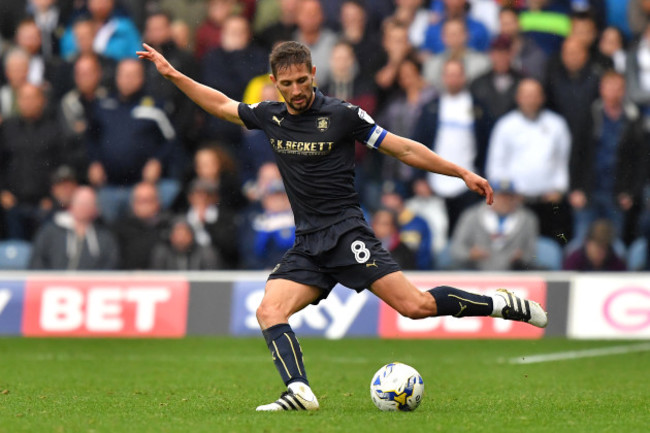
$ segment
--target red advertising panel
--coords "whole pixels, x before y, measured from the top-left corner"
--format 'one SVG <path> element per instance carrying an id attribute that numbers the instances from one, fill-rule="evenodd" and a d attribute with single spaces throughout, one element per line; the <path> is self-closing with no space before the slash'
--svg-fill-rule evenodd
<path id="1" fill-rule="evenodd" d="M 177 279 L 122 279 L 101 278 L 75 279 L 54 278 L 56 279 L 28 279 L 25 288 L 25 308 L 23 318 L 23 332 L 25 336 L 137 337 L 181 337 L 185 335 L 188 304 L 189 285 L 188 281 Z"/>
<path id="2" fill-rule="evenodd" d="M 509 321 L 487 317 L 467 317 L 460 319 L 449 316 L 414 320 L 403 317 L 390 307 L 382 302 L 380 306 L 379 319 L 379 335 L 384 338 L 531 338 L 542 338 L 544 330 L 524 323 Z M 447 285 L 476 293 L 493 293 L 499 288 L 505 288 L 512 291 L 516 294 L 538 302 L 544 307 L 546 303 L 546 282 L 540 278 L 531 278 L 517 277 L 513 278 L 484 276 L 472 278 L 447 277 L 443 276 L 417 277 L 410 278 L 420 290 L 427 290 L 440 285 Z"/>

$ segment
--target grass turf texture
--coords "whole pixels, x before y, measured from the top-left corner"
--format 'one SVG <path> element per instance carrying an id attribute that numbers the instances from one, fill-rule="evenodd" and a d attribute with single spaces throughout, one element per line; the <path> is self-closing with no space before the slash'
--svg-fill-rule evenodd
<path id="1" fill-rule="evenodd" d="M 32 339 L 4 338 L 0 340 L 0 433 L 31 432 L 364 432 L 391 431 L 420 432 L 647 432 L 650 421 L 650 351 L 527 365 L 512 365 L 502 360 L 525 355 L 623 345 L 633 342 L 545 340 L 533 341 L 400 341 L 369 339 L 332 341 L 302 338 L 306 364 L 311 383 L 321 403 L 321 411 L 306 413 L 255 413 L 255 406 L 276 400 L 283 388 L 262 339 L 194 338 L 171 340 Z M 368 389 L 371 376 L 384 362 L 401 361 L 416 367 L 425 379 L 425 396 L 418 410 L 411 413 L 380 413 L 371 402 Z"/>

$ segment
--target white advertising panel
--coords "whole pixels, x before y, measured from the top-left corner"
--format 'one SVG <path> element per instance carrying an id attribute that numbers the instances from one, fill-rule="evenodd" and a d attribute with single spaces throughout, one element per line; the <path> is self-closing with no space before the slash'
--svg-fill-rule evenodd
<path id="1" fill-rule="evenodd" d="M 568 324 L 568 337 L 589 339 L 594 338 L 650 339 L 650 277 L 618 275 L 614 276 L 610 275 L 599 275 L 577 276 L 573 281 L 570 297 Z"/>

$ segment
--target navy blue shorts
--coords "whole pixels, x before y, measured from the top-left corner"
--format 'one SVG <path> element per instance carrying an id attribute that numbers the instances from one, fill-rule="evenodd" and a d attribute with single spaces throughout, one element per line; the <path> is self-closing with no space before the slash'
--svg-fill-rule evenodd
<path id="1" fill-rule="evenodd" d="M 315 303 L 327 297 L 332 288 L 338 283 L 358 291 L 364 290 L 381 277 L 400 270 L 398 265 L 384 248 L 363 219 L 351 218 L 319 231 L 296 236 L 295 244 L 283 257 L 281 261 L 269 275 L 268 279 L 285 279 L 316 287 L 322 291 L 322 295 Z"/>

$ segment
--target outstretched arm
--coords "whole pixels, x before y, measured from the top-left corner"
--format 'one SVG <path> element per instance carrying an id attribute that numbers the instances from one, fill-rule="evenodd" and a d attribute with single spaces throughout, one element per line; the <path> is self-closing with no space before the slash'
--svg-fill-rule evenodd
<path id="1" fill-rule="evenodd" d="M 456 164 L 441 157 L 422 144 L 418 142 L 393 134 L 389 132 L 381 143 L 379 150 L 383 153 L 398 159 L 404 163 L 413 167 L 435 173 L 461 178 L 466 184 L 469 189 L 485 197 L 487 204 L 492 204 L 493 200 L 493 191 L 487 180 L 469 170 L 463 168 Z"/>
<path id="2" fill-rule="evenodd" d="M 143 44 L 144 50 L 136 52 L 139 58 L 148 60 L 154 63 L 159 73 L 174 84 L 194 102 L 210 114 L 222 119 L 238 124 L 244 125 L 238 114 L 238 108 L 239 102 L 232 99 L 219 91 L 199 83 L 178 71 L 167 61 L 163 55 L 147 44 Z"/>

